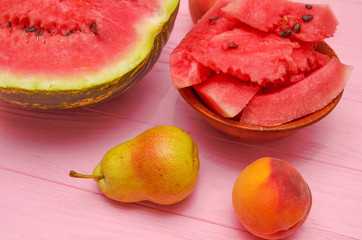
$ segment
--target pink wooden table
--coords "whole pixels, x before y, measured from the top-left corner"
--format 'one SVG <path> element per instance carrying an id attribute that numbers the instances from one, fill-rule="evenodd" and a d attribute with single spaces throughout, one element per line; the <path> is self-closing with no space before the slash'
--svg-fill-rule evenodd
<path id="1" fill-rule="evenodd" d="M 290 239 L 362 239 L 362 53 L 361 0 L 328 0 L 340 21 L 336 36 L 328 41 L 344 63 L 355 66 L 341 101 L 335 110 L 323 120 L 288 138 L 268 143 L 249 143 L 237 141 L 213 129 L 192 108 L 188 106 L 173 87 L 169 73 L 168 56 L 192 25 L 186 0 L 182 0 L 176 24 L 169 41 L 158 62 L 150 73 L 130 90 L 117 98 L 97 106 L 63 111 L 37 111 L 24 109 L 0 103 L 0 240 L 29 240 L 50 239 L 54 240 L 77 239 L 208 239 L 256 239 L 244 229 L 235 216 L 231 203 L 231 192 L 235 179 L 246 165 L 263 156 L 273 156 L 287 160 L 301 172 L 310 186 L 313 196 L 313 206 L 307 222 Z M 137 135 L 148 128 L 164 124 L 178 126 L 190 133 L 198 145 L 201 164 L 199 182 L 193 194 L 183 202 L 170 206 L 159 206 L 146 202 L 127 204 L 111 201 L 102 195 L 94 181 L 70 178 L 67 173 L 72 169 L 89 174 L 108 149 Z"/>

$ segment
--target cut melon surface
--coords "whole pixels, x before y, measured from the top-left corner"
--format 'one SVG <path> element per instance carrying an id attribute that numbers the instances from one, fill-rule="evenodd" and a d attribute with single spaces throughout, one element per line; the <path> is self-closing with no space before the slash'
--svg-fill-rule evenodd
<path id="1" fill-rule="evenodd" d="M 232 29 L 241 24 L 238 20 L 228 19 L 220 16 L 226 15 L 220 9 L 228 3 L 229 3 L 229 0 L 216 1 L 211 11 L 208 11 L 198 22 L 186 35 L 181 42 L 173 51 L 169 56 L 170 72 L 174 87 L 177 89 L 194 85 L 206 80 L 211 74 L 212 70 L 206 66 L 197 61 L 191 56 L 192 46 L 201 46 L 212 37 Z M 216 22 L 208 20 L 214 17 L 219 17 Z M 200 26 L 202 27 L 195 27 Z"/>
<path id="2" fill-rule="evenodd" d="M 274 18 L 279 19 L 282 14 L 296 14 L 300 17 L 301 12 L 309 11 L 304 4 L 281 0 L 265 1 L 236 0 L 238 1 L 222 0 L 216 2 L 214 6 L 200 19 L 170 55 L 170 70 L 174 86 L 177 89 L 194 85 L 206 80 L 213 73 L 226 73 L 243 80 L 250 80 L 261 85 L 271 82 L 298 81 L 305 77 L 328 62 L 329 57 L 319 53 L 314 50 L 315 45 L 314 41 L 310 42 L 299 41 L 296 33 L 287 38 L 282 38 L 276 29 L 269 30 L 268 26 L 276 26 Z M 298 32 L 298 36 L 308 35 L 312 38 L 316 35 L 322 38 L 333 35 L 338 22 L 328 19 L 329 14 L 333 15 L 330 9 L 323 5 L 313 5 L 312 11 L 317 15 L 313 20 L 308 23 L 309 28 L 318 29 L 314 31 L 324 31 L 322 35 L 311 30 Z M 274 7 L 271 12 L 265 11 L 275 3 L 281 8 Z M 253 12 L 249 12 L 248 5 L 253 5 Z M 252 19 L 257 18 L 258 14 L 262 15 L 258 21 Z M 325 29 L 328 24 L 332 25 Z M 259 5 L 264 7 L 258 9 Z M 244 11 L 248 13 L 243 15 Z M 296 13 L 292 11 L 296 9 Z"/>
<path id="3" fill-rule="evenodd" d="M 339 23 L 335 15 L 328 4 L 319 4 L 295 2 L 284 0 L 261 0 L 257 1 L 253 0 L 235 0 L 223 8 L 224 12 L 255 28 L 265 32 L 272 32 L 279 36 L 286 30 L 291 32 L 290 38 L 295 38 L 303 41 L 312 42 L 319 42 L 325 39 L 333 36 Z M 295 27 L 297 23 L 299 26 Z"/>
<path id="4" fill-rule="evenodd" d="M 163 26 L 178 7 L 178 1 L 172 0 L 144 0 L 136 1 L 94 0 L 72 1 L 68 0 L 60 1 L 33 0 L 29 2 L 17 0 L 12 1 L 0 0 L 0 7 L 0 42 L 0 88 L 15 88 L 29 90 L 48 90 L 52 91 L 84 89 L 110 82 L 121 77 L 136 67 L 147 58 L 152 49 L 156 35 L 160 33 Z"/>
<path id="5" fill-rule="evenodd" d="M 281 38 L 273 34 L 265 33 L 253 29 L 248 27 L 243 27 L 224 32 L 212 37 L 203 43 L 192 46 L 190 55 L 199 63 L 217 73 L 226 73 L 242 80 L 249 81 L 262 85 L 266 83 L 283 82 L 288 80 L 301 73 L 310 72 L 322 66 L 329 61 L 329 57 L 313 50 L 312 44 L 295 42 L 288 39 Z"/>
<path id="6" fill-rule="evenodd" d="M 193 87 L 200 97 L 205 103 L 209 107 L 218 114 L 223 117 L 232 118 L 241 112 L 241 111 L 254 96 L 259 90 L 259 86 L 255 85 L 249 84 L 231 76 L 226 74 L 218 74 L 203 82 L 199 84 L 193 86 Z"/>

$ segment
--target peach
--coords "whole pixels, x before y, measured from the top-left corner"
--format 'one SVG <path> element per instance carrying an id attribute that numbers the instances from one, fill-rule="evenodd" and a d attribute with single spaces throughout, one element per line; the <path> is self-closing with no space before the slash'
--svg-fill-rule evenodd
<path id="1" fill-rule="evenodd" d="M 232 195 L 233 207 L 238 218 L 245 228 L 253 234 L 266 239 L 278 239 L 283 238 L 295 232 L 305 221 L 310 211 L 312 203 L 312 197 L 309 187 L 299 172 L 290 164 L 283 160 L 269 157 L 265 157 L 257 160 L 246 167 L 240 174 L 235 182 Z"/>

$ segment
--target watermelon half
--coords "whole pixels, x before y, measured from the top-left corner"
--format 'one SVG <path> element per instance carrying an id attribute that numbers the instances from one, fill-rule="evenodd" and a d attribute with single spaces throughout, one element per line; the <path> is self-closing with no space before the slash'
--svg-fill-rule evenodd
<path id="1" fill-rule="evenodd" d="M 120 94 L 139 80 L 150 70 L 157 60 L 172 30 L 178 9 L 179 0 L 140 0 L 136 1 L 128 0 L 78 0 L 50 1 L 36 0 L 25 1 L 17 0 L 0 0 L 0 99 L 7 102 L 27 107 L 48 109 L 53 108 L 67 108 L 83 106 L 100 102 Z"/>
<path id="2" fill-rule="evenodd" d="M 294 120 L 319 110 L 326 106 L 342 92 L 350 75 L 352 67 L 341 63 L 334 55 L 319 50 L 326 45 L 322 40 L 334 35 L 338 23 L 332 11 L 328 5 L 313 5 L 293 2 L 285 0 L 218 0 L 213 6 L 196 24 L 170 55 L 170 71 L 175 89 L 192 87 L 201 99 L 208 107 L 221 116 L 235 119 L 235 116 L 241 116 L 239 120 L 245 124 L 267 127 L 280 125 Z M 257 91 L 250 96 L 250 88 L 245 87 L 239 88 L 238 81 L 249 87 L 256 87 Z M 214 76 L 230 76 L 220 78 Z M 231 91 L 229 86 L 235 86 Z M 282 33 L 288 30 L 289 34 Z M 299 24 L 296 30 L 295 24 Z"/>

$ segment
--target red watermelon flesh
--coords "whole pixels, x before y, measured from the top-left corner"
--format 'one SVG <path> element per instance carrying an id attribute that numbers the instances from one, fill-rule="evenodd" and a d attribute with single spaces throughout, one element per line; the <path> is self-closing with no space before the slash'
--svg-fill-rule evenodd
<path id="1" fill-rule="evenodd" d="M 253 27 L 265 32 L 274 32 L 279 36 L 283 31 L 288 30 L 292 33 L 289 37 L 305 41 L 312 42 L 314 41 L 319 42 L 326 38 L 334 36 L 338 23 L 336 17 L 329 6 L 326 4 L 308 4 L 293 2 L 285 0 L 235 0 L 223 8 L 223 11 L 228 14 Z M 297 33 L 293 31 L 293 26 L 296 24 L 300 24 L 300 29 Z M 311 15 L 312 17 L 305 17 L 307 21 L 303 20 L 303 16 L 307 15 Z"/>
<path id="2" fill-rule="evenodd" d="M 328 61 L 328 57 L 319 53 L 314 50 L 313 44 L 304 42 L 298 42 L 285 38 L 281 38 L 277 35 L 260 31 L 248 27 L 237 19 L 222 11 L 228 4 L 232 4 L 234 1 L 226 0 L 221 0 L 217 2 L 191 30 L 174 50 L 170 55 L 170 71 L 175 89 L 191 86 L 206 80 L 214 72 L 218 73 L 223 72 L 244 80 L 250 80 L 266 86 L 268 82 L 280 83 L 287 81 L 295 82 L 300 80 L 316 69 L 323 65 Z M 234 43 L 237 44 L 238 48 L 226 48 Z"/>
<path id="3" fill-rule="evenodd" d="M 289 80 L 295 81 L 301 78 L 300 73 L 304 73 L 312 71 L 323 65 L 329 60 L 328 56 L 318 53 L 313 49 L 312 44 L 295 42 L 272 34 L 266 33 L 247 27 L 242 27 L 227 31 L 191 46 L 191 55 L 196 61 L 209 68 L 217 73 L 223 72 L 243 80 L 249 80 L 260 85 L 264 85 L 268 82 L 283 82 Z"/>
<path id="4" fill-rule="evenodd" d="M 275 126 L 301 117 L 321 109 L 334 99 L 343 89 L 352 70 L 352 67 L 343 64 L 335 58 L 332 58 L 327 64 L 301 81 L 279 91 L 273 93 L 254 96 L 247 106 L 243 109 L 242 116 L 242 121 L 249 124 L 267 126 Z"/>
<path id="5" fill-rule="evenodd" d="M 191 86 L 206 80 L 212 74 L 212 70 L 194 59 L 191 55 L 192 50 L 192 46 L 202 45 L 205 41 L 207 42 L 211 37 L 233 29 L 242 25 L 243 25 L 239 20 L 226 18 L 224 13 L 222 13 L 221 8 L 230 2 L 229 0 L 220 0 L 215 3 L 212 10 L 206 13 L 202 19 L 198 22 L 197 27 L 192 28 L 177 47 L 173 51 L 170 55 L 169 61 L 170 65 L 170 72 L 175 89 Z"/>
<path id="6" fill-rule="evenodd" d="M 296 82 L 301 80 L 306 77 L 312 72 L 320 68 L 328 63 L 330 59 L 327 55 L 319 53 L 313 50 L 314 49 L 313 44 L 308 43 L 304 42 L 299 42 L 299 48 L 293 49 L 292 57 L 286 59 L 288 64 L 289 74 L 289 80 L 292 82 Z"/>
<path id="7" fill-rule="evenodd" d="M 114 63 L 116 59 L 123 59 L 131 51 L 135 41 L 139 38 L 137 29 L 130 30 L 129 27 L 133 28 L 146 18 L 151 18 L 154 14 L 154 9 L 158 9 L 161 2 L 157 0 L 125 1 L 104 0 L 62 1 L 55 1 L 33 0 L 29 2 L 21 0 L 0 0 L 0 24 L 3 28 L 0 32 L 0 52 L 6 53 L 6 61 L 1 63 L 2 71 L 15 71 L 22 74 L 32 74 L 36 72 L 42 75 L 75 76 L 96 72 L 109 64 Z M 121 23 L 132 23 L 132 27 Z M 61 47 L 62 51 L 52 51 Z"/>
<path id="8" fill-rule="evenodd" d="M 170 71 L 172 78 L 174 86 L 177 89 L 185 87 L 194 85 L 204 81 L 211 75 L 212 71 L 208 68 L 197 62 L 192 59 L 189 59 L 185 53 L 180 52 L 180 54 L 176 54 L 172 56 L 169 60 L 173 67 Z"/>
<path id="9" fill-rule="evenodd" d="M 226 74 L 219 74 L 213 76 L 209 79 L 199 84 L 193 86 L 193 87 L 203 101 L 208 107 L 221 116 L 229 118 L 232 118 L 241 112 L 241 111 L 257 92 L 259 90 L 259 86 L 251 84 L 241 81 L 238 79 Z"/>

